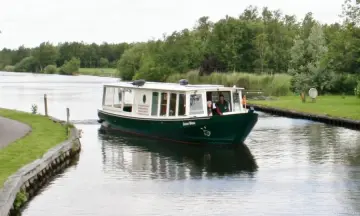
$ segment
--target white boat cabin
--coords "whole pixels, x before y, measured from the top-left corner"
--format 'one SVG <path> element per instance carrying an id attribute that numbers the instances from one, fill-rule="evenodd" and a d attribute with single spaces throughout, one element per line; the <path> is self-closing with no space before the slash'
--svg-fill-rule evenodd
<path id="1" fill-rule="evenodd" d="M 211 116 L 212 114 L 209 108 L 209 100 L 213 103 L 218 102 L 220 93 L 224 98 L 228 105 L 229 111 L 222 114 L 227 115 L 242 113 L 247 112 L 243 105 L 242 92 L 243 88 L 231 87 L 225 87 L 222 85 L 188 85 L 186 80 L 181 80 L 179 84 L 175 83 L 146 82 L 142 80 L 132 82 L 120 82 L 113 84 L 105 84 L 103 90 L 103 96 L 102 107 L 104 111 L 124 116 L 129 116 L 143 118 L 187 118 Z"/>

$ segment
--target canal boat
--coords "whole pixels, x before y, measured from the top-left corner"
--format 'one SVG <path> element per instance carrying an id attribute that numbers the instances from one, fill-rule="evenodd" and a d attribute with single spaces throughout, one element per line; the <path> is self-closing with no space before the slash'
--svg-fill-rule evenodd
<path id="1" fill-rule="evenodd" d="M 104 84 L 103 89 L 102 108 L 98 110 L 99 123 L 101 123 L 101 131 L 117 131 L 145 137 L 167 141 L 187 144 L 210 145 L 237 145 L 243 143 L 257 122 L 258 118 L 258 114 L 254 112 L 253 108 L 247 109 L 242 94 L 244 89 L 236 86 L 230 87 L 226 87 L 222 85 L 195 85 L 189 84 L 187 80 L 181 80 L 177 83 L 146 82 L 145 80 L 128 81 L 123 81 L 112 84 Z M 220 97 L 222 102 L 218 102 Z"/>

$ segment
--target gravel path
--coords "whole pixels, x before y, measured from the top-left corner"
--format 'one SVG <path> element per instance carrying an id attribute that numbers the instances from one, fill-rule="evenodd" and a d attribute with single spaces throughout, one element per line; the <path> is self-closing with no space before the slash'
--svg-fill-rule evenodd
<path id="1" fill-rule="evenodd" d="M 5 118 L 0 116 L 0 149 L 1 149 L 20 138 L 21 138 L 31 131 L 31 127 L 23 123 L 13 120 Z"/>

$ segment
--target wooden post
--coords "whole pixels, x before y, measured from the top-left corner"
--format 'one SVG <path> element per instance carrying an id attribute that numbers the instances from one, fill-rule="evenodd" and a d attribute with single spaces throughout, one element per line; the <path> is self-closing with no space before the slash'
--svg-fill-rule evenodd
<path id="1" fill-rule="evenodd" d="M 44 94 L 44 102 L 45 116 L 48 116 L 48 111 L 47 100 L 47 96 L 48 95 Z"/>
<path id="2" fill-rule="evenodd" d="M 69 124 L 70 112 L 69 108 L 66 108 L 67 124 Z"/>

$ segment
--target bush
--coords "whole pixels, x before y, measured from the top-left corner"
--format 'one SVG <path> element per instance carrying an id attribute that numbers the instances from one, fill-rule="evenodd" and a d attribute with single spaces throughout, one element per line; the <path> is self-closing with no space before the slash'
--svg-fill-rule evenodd
<path id="1" fill-rule="evenodd" d="M 33 72 L 37 71 L 37 61 L 34 56 L 30 56 L 23 58 L 21 61 L 16 64 L 15 63 L 14 71 L 17 72 Z"/>
<path id="2" fill-rule="evenodd" d="M 15 70 L 14 71 L 15 67 L 15 66 L 10 65 L 6 65 L 4 68 L 4 71 L 9 72 L 14 72 Z"/>
<path id="3" fill-rule="evenodd" d="M 59 73 L 65 75 L 73 75 L 75 73 L 79 72 L 80 64 L 80 59 L 78 58 L 73 57 L 70 61 L 65 61 L 65 62 L 61 67 Z"/>
<path id="4" fill-rule="evenodd" d="M 102 58 L 104 57 L 100 58 L 99 63 L 100 67 L 103 68 L 108 68 L 109 64 L 109 62 L 107 58 Z"/>
<path id="5" fill-rule="evenodd" d="M 181 79 L 186 79 L 192 84 L 218 84 L 226 86 L 231 86 L 235 85 L 238 87 L 242 87 L 248 90 L 258 90 L 263 91 L 266 95 L 281 96 L 287 95 L 291 94 L 290 88 L 290 84 L 291 76 L 286 74 L 264 75 L 258 75 L 247 73 L 232 72 L 230 73 L 213 73 L 207 76 L 199 76 L 198 71 L 192 71 L 185 74 L 172 74 L 167 78 L 167 82 L 177 82 Z"/>
<path id="6" fill-rule="evenodd" d="M 359 98 L 360 98 L 360 79 L 357 83 L 357 85 L 354 91 L 355 91 L 355 95 Z"/>
<path id="7" fill-rule="evenodd" d="M 356 89 L 357 83 L 357 78 L 354 76 L 356 75 L 348 74 L 336 74 L 331 83 L 331 90 L 326 93 L 335 94 L 341 94 L 352 95 L 354 90 L 355 87 Z"/>
<path id="8" fill-rule="evenodd" d="M 53 74 L 57 72 L 57 68 L 56 65 L 49 65 L 44 68 L 44 72 L 47 74 Z"/>

